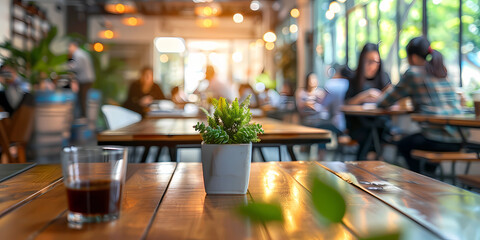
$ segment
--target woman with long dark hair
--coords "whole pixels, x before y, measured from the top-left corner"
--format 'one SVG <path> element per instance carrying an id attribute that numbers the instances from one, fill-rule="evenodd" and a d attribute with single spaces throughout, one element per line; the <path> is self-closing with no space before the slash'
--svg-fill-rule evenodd
<path id="1" fill-rule="evenodd" d="M 380 57 L 378 46 L 372 43 L 367 43 L 362 50 L 359 57 L 357 70 L 353 79 L 351 79 L 349 87 L 345 97 L 347 101 L 347 104 L 361 104 L 367 102 L 375 102 L 382 90 L 389 86 L 391 83 L 389 76 L 384 71 L 382 61 Z"/>
<path id="2" fill-rule="evenodd" d="M 453 115 L 461 113 L 461 109 L 460 102 L 452 84 L 447 79 L 447 70 L 443 62 L 443 57 L 441 53 L 435 50 L 430 46 L 430 42 L 425 37 L 419 37 L 411 39 L 406 48 L 408 60 L 410 67 L 401 78 L 398 84 L 379 99 L 378 103 L 379 107 L 387 107 L 392 105 L 397 101 L 405 97 L 410 97 L 415 108 L 415 112 L 431 115 Z M 461 140 L 460 133 L 452 127 L 446 126 L 422 125 L 421 132 L 406 137 L 398 143 L 398 149 L 407 162 L 409 168 L 414 171 L 420 172 L 420 163 L 411 157 L 411 151 L 415 149 L 431 151 L 458 151 L 461 146 Z M 439 164 L 428 164 L 424 169 L 428 172 L 434 172 Z"/>
<path id="3" fill-rule="evenodd" d="M 389 76 L 383 71 L 383 65 L 380 56 L 378 46 L 372 43 L 367 43 L 363 48 L 359 56 L 358 65 L 354 78 L 350 79 L 349 88 L 345 96 L 346 104 L 356 105 L 366 103 L 370 103 L 375 102 L 382 93 L 391 83 Z M 346 117 L 347 128 L 352 139 L 356 140 L 359 144 L 359 149 L 356 158 L 358 160 L 363 160 L 367 159 L 367 154 L 371 149 L 367 147 L 370 143 L 371 148 L 373 144 L 369 140 L 369 136 L 371 133 L 371 126 L 367 126 L 371 121 L 365 122 L 364 117 L 350 116 Z M 384 132 L 385 126 L 388 126 L 389 120 L 388 118 L 382 118 L 382 119 L 375 121 L 379 123 L 377 131 L 380 134 Z"/>

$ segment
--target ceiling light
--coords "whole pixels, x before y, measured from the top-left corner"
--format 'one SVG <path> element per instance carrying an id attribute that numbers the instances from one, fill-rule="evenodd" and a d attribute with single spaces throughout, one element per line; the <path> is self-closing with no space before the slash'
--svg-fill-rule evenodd
<path id="1" fill-rule="evenodd" d="M 125 25 L 130 26 L 138 26 L 143 24 L 143 19 L 138 17 L 134 17 L 132 16 L 130 17 L 126 17 L 122 19 L 122 23 Z"/>
<path id="2" fill-rule="evenodd" d="M 102 52 L 104 49 L 104 47 L 102 43 L 96 42 L 93 46 L 94 51 L 98 52 Z"/>
<path id="3" fill-rule="evenodd" d="M 276 45 L 272 42 L 268 42 L 265 44 L 265 48 L 268 50 L 273 50 L 275 46 Z"/>
<path id="4" fill-rule="evenodd" d="M 273 42 L 271 43 L 275 42 L 277 37 L 276 37 L 275 33 L 271 32 L 268 32 L 264 34 L 263 39 L 264 41 L 268 43 L 269 42 Z"/>
<path id="5" fill-rule="evenodd" d="M 239 13 L 236 13 L 235 15 L 234 13 L 233 20 L 235 23 L 242 23 L 244 19 L 243 15 Z"/>
<path id="6" fill-rule="evenodd" d="M 102 30 L 104 31 L 100 31 L 98 34 L 99 37 L 105 39 L 112 39 L 116 37 L 117 35 L 114 31 L 110 30 Z"/>
<path id="7" fill-rule="evenodd" d="M 259 1 L 255 0 L 253 0 L 250 4 L 250 9 L 254 11 L 258 11 L 260 9 L 261 5 Z"/>
<path id="8" fill-rule="evenodd" d="M 298 30 L 298 26 L 295 24 L 291 24 L 289 28 L 290 33 L 296 33 Z"/>
<path id="9" fill-rule="evenodd" d="M 110 13 L 117 14 L 121 14 L 132 13 L 136 12 L 136 10 L 135 6 L 132 2 L 128 1 L 107 1 L 107 3 L 105 5 L 105 10 Z"/>
<path id="10" fill-rule="evenodd" d="M 290 15 L 294 18 L 298 18 L 300 14 L 299 10 L 297 8 L 293 8 L 290 12 Z"/>

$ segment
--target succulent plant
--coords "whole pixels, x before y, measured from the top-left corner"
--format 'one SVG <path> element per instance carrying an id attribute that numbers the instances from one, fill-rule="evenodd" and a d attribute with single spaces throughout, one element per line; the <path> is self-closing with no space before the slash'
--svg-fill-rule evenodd
<path id="1" fill-rule="evenodd" d="M 259 142 L 258 134 L 263 134 L 264 132 L 260 124 L 250 123 L 252 115 L 249 108 L 251 94 L 240 104 L 236 98 L 230 105 L 225 98 L 213 99 L 212 104 L 214 108 L 214 112 L 211 116 L 203 107 L 202 110 L 207 116 L 208 127 L 203 123 L 198 122 L 193 128 L 200 133 L 205 144 L 243 144 L 253 142 Z"/>

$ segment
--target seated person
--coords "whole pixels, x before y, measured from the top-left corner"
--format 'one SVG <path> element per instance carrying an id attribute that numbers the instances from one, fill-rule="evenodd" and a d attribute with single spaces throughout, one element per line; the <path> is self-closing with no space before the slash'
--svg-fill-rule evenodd
<path id="1" fill-rule="evenodd" d="M 251 86 L 251 85 L 247 83 L 245 84 L 241 84 L 239 87 L 239 97 L 240 95 L 239 101 L 242 102 L 250 95 L 252 95 L 251 99 L 250 100 L 250 107 L 253 108 L 258 108 L 259 106 L 258 96 L 257 94 Z"/>
<path id="2" fill-rule="evenodd" d="M 391 82 L 389 76 L 384 72 L 379 52 L 378 45 L 371 43 L 367 43 L 362 50 L 359 56 L 357 69 L 354 76 L 351 80 L 345 98 L 345 103 L 352 105 L 360 105 L 364 103 L 374 103 L 382 93 L 382 91 L 390 86 Z M 363 160 L 367 159 L 367 154 L 371 149 L 366 149 L 367 145 L 369 144 L 368 139 L 371 129 L 362 121 L 362 117 L 352 116 L 347 116 L 346 119 L 350 137 L 359 143 L 359 150 L 356 157 L 357 160 Z M 390 122 L 389 118 L 385 117 L 378 121 L 377 131 L 380 135 L 388 130 Z M 372 143 L 370 147 L 374 147 Z"/>
<path id="3" fill-rule="evenodd" d="M 316 75 L 313 73 L 309 73 L 306 78 L 306 87 L 297 90 L 296 95 L 296 100 L 297 108 L 301 117 L 302 124 L 313 127 L 320 127 L 323 125 L 328 123 L 329 113 L 322 104 L 327 93 L 322 89 L 318 89 L 318 81 Z"/>
<path id="4" fill-rule="evenodd" d="M 189 103 L 189 102 L 185 93 L 179 86 L 175 86 L 175 87 L 171 89 L 171 100 L 177 105 L 183 106 L 187 103 Z"/>
<path id="5" fill-rule="evenodd" d="M 214 67 L 207 64 L 205 74 L 205 79 L 200 82 L 199 86 L 194 93 L 200 95 L 200 99 L 203 100 L 209 101 L 213 98 L 220 99 L 218 98 L 223 97 L 230 102 L 234 101 L 238 97 L 237 92 L 234 88 L 232 84 L 229 84 L 225 82 L 221 81 L 216 76 Z"/>
<path id="6" fill-rule="evenodd" d="M 428 40 L 423 37 L 418 37 L 411 40 L 406 47 L 407 56 L 410 67 L 402 77 L 397 85 L 389 90 L 382 96 L 378 99 L 378 106 L 383 108 L 391 106 L 397 101 L 405 97 L 410 97 L 415 108 L 415 112 L 431 115 L 450 115 L 461 114 L 460 102 L 453 86 L 447 79 L 447 70 L 443 62 L 443 55 L 437 51 L 432 49 Z M 422 125 L 421 132 L 403 138 L 398 144 L 398 149 L 400 153 L 405 159 L 411 171 L 420 172 L 420 162 L 412 157 L 410 152 L 414 149 L 433 151 L 459 151 L 461 147 L 461 138 L 460 133 L 456 129 L 449 126 L 428 126 Z M 438 164 L 431 163 L 426 165 L 425 171 L 434 172 Z"/>
<path id="7" fill-rule="evenodd" d="M 154 100 L 158 100 L 165 99 L 164 95 L 159 85 L 155 84 L 153 80 L 153 70 L 149 67 L 144 67 L 141 72 L 141 78 L 130 85 L 127 99 L 123 105 L 126 108 L 141 114 L 143 117 L 148 111 L 148 107 Z"/>
<path id="8" fill-rule="evenodd" d="M 330 70 L 329 74 L 333 75 L 332 78 L 326 81 L 324 88 L 326 90 L 327 94 L 323 102 L 323 106 L 329 113 L 330 118 L 329 119 L 330 123 L 332 124 L 341 132 L 345 131 L 346 128 L 345 117 L 341 109 L 343 105 L 346 92 L 349 86 L 349 81 L 348 79 L 351 74 L 351 72 L 347 66 L 337 64 L 333 64 Z"/>
<path id="9" fill-rule="evenodd" d="M 3 109 L 11 115 L 18 109 L 28 94 L 30 90 L 30 85 L 21 78 L 13 67 L 7 65 L 3 65 L 0 69 L 0 82 L 2 85 L 2 89 L 0 92 L 0 105 Z"/>

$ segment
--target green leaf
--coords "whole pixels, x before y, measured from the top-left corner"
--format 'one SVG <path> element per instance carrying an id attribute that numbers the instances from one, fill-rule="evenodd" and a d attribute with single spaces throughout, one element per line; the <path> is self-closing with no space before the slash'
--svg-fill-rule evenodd
<path id="1" fill-rule="evenodd" d="M 341 222 L 345 214 L 346 210 L 346 203 L 344 198 L 339 192 L 339 191 L 321 181 L 318 177 L 314 177 L 312 187 L 312 198 L 313 204 L 317 212 L 327 220 L 333 223 L 337 223 Z"/>
<path id="2" fill-rule="evenodd" d="M 202 138 L 205 143 L 211 143 L 222 144 L 226 143 L 231 144 L 237 144 L 254 142 L 258 142 L 261 140 L 256 136 L 263 133 L 262 126 L 258 124 L 250 124 L 251 117 L 251 113 L 248 107 L 250 96 L 240 105 L 237 98 L 231 104 L 227 103 L 226 98 L 214 99 L 211 101 L 215 110 L 211 117 L 206 110 L 202 109 L 207 116 L 207 120 L 209 128 L 202 129 L 194 126 L 195 130 L 201 133 Z"/>
<path id="3" fill-rule="evenodd" d="M 359 240 L 400 240 L 401 238 L 401 233 L 399 232 L 392 232 L 394 233 L 389 233 L 372 236 L 370 236 L 363 238 L 359 238 Z"/>
<path id="4" fill-rule="evenodd" d="M 243 205 L 237 208 L 238 213 L 249 218 L 255 222 L 264 222 L 264 223 L 277 221 L 278 222 L 283 222 L 283 213 L 280 204 L 264 203 L 256 202 L 258 203 L 251 203 L 247 205 Z"/>

